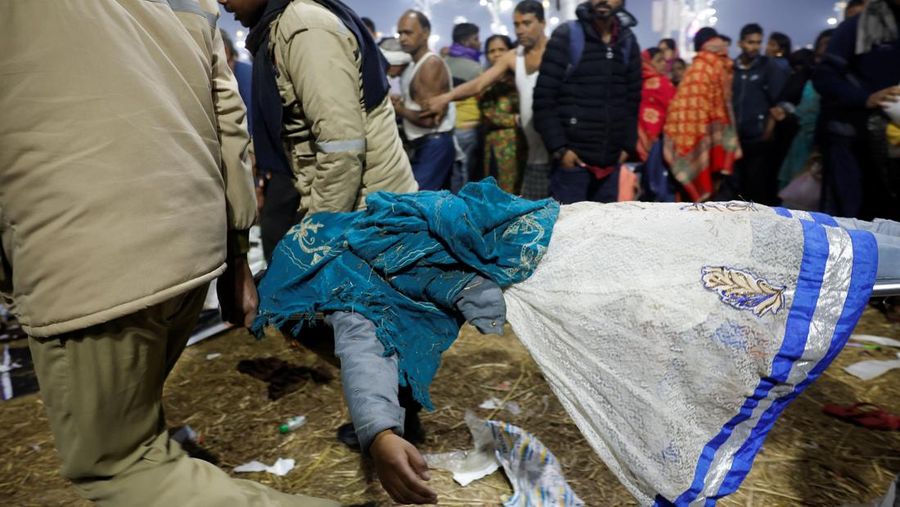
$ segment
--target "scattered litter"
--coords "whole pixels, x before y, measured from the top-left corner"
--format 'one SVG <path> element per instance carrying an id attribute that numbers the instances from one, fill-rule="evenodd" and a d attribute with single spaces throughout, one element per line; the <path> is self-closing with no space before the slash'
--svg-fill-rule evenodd
<path id="1" fill-rule="evenodd" d="M 873 344 L 850 343 L 848 342 L 847 347 L 855 348 L 859 348 L 867 350 L 877 351 L 881 350 L 881 346 Z"/>
<path id="2" fill-rule="evenodd" d="M 490 431 L 485 425 L 484 421 L 474 416 L 471 412 L 467 412 L 465 420 L 472 435 L 475 445 L 475 449 L 468 451 L 455 451 L 446 453 L 426 455 L 425 459 L 429 467 L 441 469 L 452 472 L 455 481 L 464 487 L 493 473 L 500 468 L 500 464 L 495 455 L 493 437 Z"/>
<path id="3" fill-rule="evenodd" d="M 480 404 L 479 408 L 492 410 L 501 409 L 505 409 L 513 415 L 517 416 L 521 414 L 521 408 L 517 402 L 509 402 L 505 403 L 497 398 L 493 397 Z"/>
<path id="4" fill-rule="evenodd" d="M 550 505 L 566 507 L 584 507 L 584 503 L 576 494 L 565 480 L 560 463 L 549 449 L 533 435 L 513 425 L 496 421 L 486 421 L 494 438 L 495 452 L 514 490 L 512 497 L 503 503 L 504 507 L 523 507 L 535 505 Z"/>
<path id="5" fill-rule="evenodd" d="M 35 443 L 36 444 L 30 444 L 29 446 L 35 453 L 39 453 L 41 450 L 41 449 L 40 445 Z"/>
<path id="6" fill-rule="evenodd" d="M 222 356 L 222 354 L 220 353 L 211 353 L 206 355 L 206 360 L 213 360 L 218 358 Z"/>
<path id="7" fill-rule="evenodd" d="M 900 368 L 900 353 L 897 360 L 869 360 L 856 363 L 844 368 L 845 371 L 865 381 L 874 379 L 886 373 L 891 370 Z"/>
<path id="8" fill-rule="evenodd" d="M 435 454 L 425 456 L 426 461 L 430 467 L 449 471 L 453 473 L 453 478 L 460 486 L 464 487 L 493 473 L 500 468 L 500 464 L 492 453 L 475 451 L 455 451 L 447 453 Z"/>
<path id="9" fill-rule="evenodd" d="M 581 507 L 585 505 L 566 482 L 557 459 L 536 437 L 513 425 L 496 421 L 486 421 L 479 419 L 471 412 L 467 412 L 465 419 L 477 448 L 468 452 L 460 451 L 424 457 L 430 466 L 449 470 L 454 473 L 454 479 L 464 486 L 493 472 L 498 460 L 514 489 L 514 494 L 503 502 L 504 507 L 523 507 L 527 505 L 556 505 L 564 507 Z"/>
<path id="10" fill-rule="evenodd" d="M 884 346 L 891 347 L 895 347 L 900 348 L 900 340 L 889 338 L 871 335 L 853 334 L 850 339 L 856 341 L 860 341 L 873 343 Z"/>
<path id="11" fill-rule="evenodd" d="M 295 430 L 305 425 L 307 421 L 306 416 L 297 416 L 289 419 L 286 423 L 279 426 L 279 431 L 281 434 L 285 434 Z"/>
<path id="12" fill-rule="evenodd" d="M 279 458 L 272 466 L 268 466 L 256 460 L 249 462 L 234 468 L 233 472 L 238 473 L 261 472 L 267 472 L 277 476 L 284 476 L 290 472 L 295 466 L 295 460 L 291 459 Z"/>
<path id="13" fill-rule="evenodd" d="M 487 409 L 497 409 L 501 407 L 503 403 L 499 399 L 495 398 L 490 398 L 482 403 L 478 408 Z"/>

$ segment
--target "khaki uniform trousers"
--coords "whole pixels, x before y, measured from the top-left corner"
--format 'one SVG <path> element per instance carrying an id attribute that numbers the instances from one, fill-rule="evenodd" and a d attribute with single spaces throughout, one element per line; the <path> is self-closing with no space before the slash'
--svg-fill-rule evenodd
<path id="1" fill-rule="evenodd" d="M 62 475 L 71 480 L 84 497 L 102 506 L 266 506 L 339 507 L 339 503 L 315 498 L 281 493 L 251 481 L 234 479 L 212 464 L 191 458 L 168 436 L 161 401 L 164 382 L 184 348 L 201 311 L 207 288 L 203 286 L 152 307 L 101 325 L 45 339 L 30 338 L 29 343 L 43 399 L 62 464 Z"/>

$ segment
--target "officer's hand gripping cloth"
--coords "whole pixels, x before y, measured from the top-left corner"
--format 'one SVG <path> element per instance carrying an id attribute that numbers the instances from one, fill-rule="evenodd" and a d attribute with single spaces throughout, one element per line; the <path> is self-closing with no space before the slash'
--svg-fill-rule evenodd
<path id="1" fill-rule="evenodd" d="M 320 213 L 309 216 L 291 230 L 278 245 L 272 263 L 260 286 L 260 311 L 253 330 L 259 335 L 268 323 L 279 327 L 290 321 L 298 321 L 291 331 L 297 335 L 317 314 L 341 311 L 359 313 L 374 323 L 387 356 L 398 354 L 401 383 L 411 385 L 415 398 L 429 410 L 433 407 L 427 391 L 439 365 L 441 353 L 455 341 L 462 321 L 454 304 L 470 299 L 460 293 L 480 275 L 503 289 L 530 277 L 547 248 L 560 206 L 552 200 L 529 201 L 504 193 L 492 179 L 467 185 L 456 197 L 448 192 L 421 192 L 414 194 L 375 193 L 367 198 L 367 210 L 351 213 Z M 495 328 L 499 319 L 484 319 L 491 316 L 479 313 L 476 323 L 484 330 Z"/>

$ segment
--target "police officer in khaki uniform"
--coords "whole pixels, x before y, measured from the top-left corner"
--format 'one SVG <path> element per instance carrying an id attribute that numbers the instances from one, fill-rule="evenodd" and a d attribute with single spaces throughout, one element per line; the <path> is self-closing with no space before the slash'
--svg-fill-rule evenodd
<path id="1" fill-rule="evenodd" d="M 164 381 L 180 354 L 201 309 L 209 281 L 220 276 L 220 299 L 228 320 L 245 325 L 254 317 L 257 297 L 246 259 L 246 232 L 255 220 L 255 201 L 249 165 L 245 113 L 216 28 L 217 6 L 213 0 L 98 0 L 86 2 L 33 0 L 0 4 L 0 43 L 6 56 L 0 79 L 0 230 L 0 290 L 27 332 L 44 403 L 62 462 L 62 472 L 85 497 L 101 505 L 219 506 L 244 505 L 337 506 L 334 502 L 279 493 L 251 481 L 235 480 L 211 464 L 190 458 L 167 435 L 161 401 Z"/>
<path id="2" fill-rule="evenodd" d="M 381 58 L 375 42 L 364 48 L 347 24 L 335 11 L 347 13 L 347 7 L 340 2 L 307 0 L 217 0 L 244 25 L 252 28 L 247 44 L 255 57 L 254 95 L 265 95 L 269 90 L 257 81 L 256 71 L 263 72 L 269 66 L 268 72 L 276 77 L 272 86 L 281 119 L 280 138 L 270 143 L 286 151 L 295 186 L 300 195 L 299 216 L 323 211 L 346 212 L 364 208 L 366 196 L 377 191 L 406 193 L 418 190 L 408 158 L 403 148 L 394 113 L 387 91 L 386 65 L 381 77 L 370 74 L 375 62 L 366 60 L 369 49 Z M 263 103 L 259 109 L 254 108 L 254 123 L 264 122 L 267 111 Z M 256 154 L 268 144 L 256 140 L 264 135 L 254 126 Z M 385 88 L 377 87 L 380 78 Z"/>

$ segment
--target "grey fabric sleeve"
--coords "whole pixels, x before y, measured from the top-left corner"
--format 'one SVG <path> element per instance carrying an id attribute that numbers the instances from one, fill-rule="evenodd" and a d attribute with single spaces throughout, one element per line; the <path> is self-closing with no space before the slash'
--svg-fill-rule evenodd
<path id="1" fill-rule="evenodd" d="M 341 363 L 341 375 L 344 394 L 355 430 L 363 451 L 367 452 L 376 435 L 387 429 L 402 437 L 405 413 L 398 400 L 399 369 L 396 356 L 385 357 L 383 346 L 376 336 L 375 325 L 360 314 L 344 312 L 335 312 L 324 319 L 334 329 L 335 353 Z"/>
<path id="2" fill-rule="evenodd" d="M 877 282 L 900 281 L 900 223 L 888 220 L 877 219 L 873 222 L 844 218 L 835 218 L 839 225 L 846 229 L 864 230 L 872 233 L 876 239 L 879 258 L 876 278 Z"/>
<path id="3" fill-rule="evenodd" d="M 466 320 L 474 326 L 483 334 L 494 334 L 503 335 L 503 330 L 506 319 L 506 307 L 502 289 L 494 282 L 477 275 L 458 295 L 455 304 L 458 310 L 462 313 Z"/>

